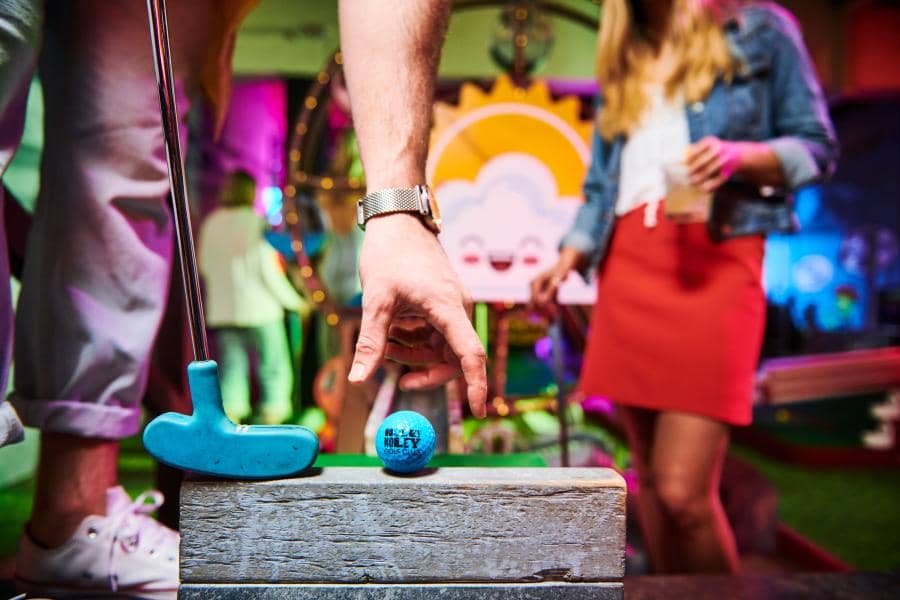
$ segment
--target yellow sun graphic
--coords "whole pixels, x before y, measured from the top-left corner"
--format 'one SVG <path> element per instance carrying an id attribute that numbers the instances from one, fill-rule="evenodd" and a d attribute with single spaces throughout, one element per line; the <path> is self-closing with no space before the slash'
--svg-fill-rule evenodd
<path id="1" fill-rule="evenodd" d="M 531 155 L 549 168 L 553 174 L 561 197 L 581 197 L 581 186 L 590 157 L 590 137 L 593 123 L 579 119 L 580 99 L 569 95 L 554 102 L 544 81 L 536 80 L 527 88 L 515 87 L 508 76 L 500 76 L 487 94 L 473 84 L 464 84 L 461 89 L 458 106 L 436 102 L 427 173 L 428 182 L 435 189 L 445 182 L 455 180 L 474 181 L 483 165 L 499 155 L 516 152 Z"/>

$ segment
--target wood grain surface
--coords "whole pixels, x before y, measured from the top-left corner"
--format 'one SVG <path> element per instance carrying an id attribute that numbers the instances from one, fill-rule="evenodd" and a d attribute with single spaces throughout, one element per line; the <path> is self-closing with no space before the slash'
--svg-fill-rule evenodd
<path id="1" fill-rule="evenodd" d="M 396 477 L 376 468 L 334 467 L 300 478 L 264 482 L 186 481 L 182 495 L 181 581 L 205 583 L 389 583 L 538 582 L 542 581 L 599 582 L 618 580 L 624 574 L 625 482 L 614 470 L 596 468 L 443 468 L 416 477 Z"/>

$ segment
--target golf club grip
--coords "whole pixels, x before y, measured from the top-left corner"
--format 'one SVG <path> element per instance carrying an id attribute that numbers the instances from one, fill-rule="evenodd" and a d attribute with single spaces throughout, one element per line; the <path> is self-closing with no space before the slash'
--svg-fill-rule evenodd
<path id="1" fill-rule="evenodd" d="M 166 149 L 176 236 L 195 361 L 207 361 L 209 356 L 199 279 L 190 219 L 175 97 L 174 78 L 169 45 L 165 0 L 147 0 L 147 4 L 155 70 L 159 96 L 163 131 Z"/>

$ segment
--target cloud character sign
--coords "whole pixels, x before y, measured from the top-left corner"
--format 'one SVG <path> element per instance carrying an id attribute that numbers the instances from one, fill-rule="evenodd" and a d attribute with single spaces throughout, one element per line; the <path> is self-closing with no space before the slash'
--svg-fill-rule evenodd
<path id="1" fill-rule="evenodd" d="M 557 261 L 559 240 L 569 228 L 582 201 L 581 185 L 590 157 L 589 141 L 592 123 L 579 120 L 579 100 L 570 96 L 554 102 L 543 82 L 535 82 L 527 89 L 515 88 L 505 76 L 500 78 L 488 94 L 469 84 L 462 87 L 459 106 L 437 105 L 428 168 L 429 181 L 441 205 L 443 221 L 441 240 L 453 264 L 475 301 L 528 302 L 530 280 Z M 571 304 L 593 304 L 594 286 L 571 274 L 560 290 L 560 302 Z"/>

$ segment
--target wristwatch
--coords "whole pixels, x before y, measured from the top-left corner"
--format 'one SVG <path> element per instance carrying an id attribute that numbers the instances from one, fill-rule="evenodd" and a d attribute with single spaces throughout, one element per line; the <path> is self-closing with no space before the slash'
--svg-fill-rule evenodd
<path id="1" fill-rule="evenodd" d="M 412 188 L 399 188 L 385 189 L 370 193 L 357 201 L 357 222 L 361 229 L 365 230 L 366 222 L 373 217 L 385 214 L 403 212 L 417 214 L 426 226 L 435 233 L 439 235 L 441 228 L 441 220 L 439 208 L 433 193 L 427 185 L 418 185 Z"/>

